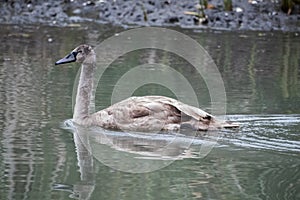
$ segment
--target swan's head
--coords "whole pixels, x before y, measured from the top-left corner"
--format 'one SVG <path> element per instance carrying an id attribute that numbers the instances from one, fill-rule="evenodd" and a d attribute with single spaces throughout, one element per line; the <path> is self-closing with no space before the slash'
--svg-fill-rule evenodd
<path id="1" fill-rule="evenodd" d="M 91 46 L 87 45 L 84 44 L 77 47 L 69 54 L 63 58 L 59 60 L 54 64 L 57 65 L 74 62 L 83 63 L 89 63 L 91 64 L 96 62 L 96 58 L 95 53 Z"/>

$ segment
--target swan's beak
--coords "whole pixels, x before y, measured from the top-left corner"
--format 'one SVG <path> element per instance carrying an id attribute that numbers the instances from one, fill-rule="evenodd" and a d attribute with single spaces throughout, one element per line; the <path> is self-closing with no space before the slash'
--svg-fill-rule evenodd
<path id="1" fill-rule="evenodd" d="M 59 65 L 62 64 L 74 62 L 76 61 L 76 54 L 78 53 L 74 52 L 71 52 L 70 54 L 59 60 L 55 63 L 55 65 Z"/>

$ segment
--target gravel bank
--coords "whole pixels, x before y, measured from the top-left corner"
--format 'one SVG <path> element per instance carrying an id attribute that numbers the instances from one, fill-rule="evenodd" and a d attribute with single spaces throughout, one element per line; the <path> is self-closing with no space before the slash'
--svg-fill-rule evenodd
<path id="1" fill-rule="evenodd" d="M 178 26 L 186 28 L 203 28 L 233 30 L 252 30 L 269 31 L 276 30 L 296 32 L 300 31 L 300 6 L 296 4 L 290 16 L 280 10 L 280 2 L 273 0 L 232 0 L 232 11 L 224 11 L 224 5 L 223 0 L 212 0 L 208 2 L 210 8 L 204 10 L 206 18 L 200 18 L 191 12 L 201 13 L 197 7 L 199 0 L 106 0 L 89 1 L 81 0 L 59 0 L 49 3 L 42 0 L 30 0 L 18 1 L 8 0 L 0 4 L 0 23 L 5 24 L 43 24 L 61 26 L 66 26 L 70 24 L 91 21 L 98 23 L 109 23 L 126 27 L 131 26 Z"/>

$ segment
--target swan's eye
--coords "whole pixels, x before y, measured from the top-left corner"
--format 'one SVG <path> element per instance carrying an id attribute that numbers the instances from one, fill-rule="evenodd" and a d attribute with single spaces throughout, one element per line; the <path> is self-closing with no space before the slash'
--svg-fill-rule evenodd
<path id="1" fill-rule="evenodd" d="M 82 53 L 82 50 L 78 50 L 77 53 Z"/>

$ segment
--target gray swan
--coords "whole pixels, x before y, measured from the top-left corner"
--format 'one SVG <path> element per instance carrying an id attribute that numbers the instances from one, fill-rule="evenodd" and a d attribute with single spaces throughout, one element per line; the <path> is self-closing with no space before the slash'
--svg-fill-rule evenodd
<path id="1" fill-rule="evenodd" d="M 132 131 L 150 132 L 154 130 L 165 131 L 177 131 L 184 127 L 188 127 L 194 130 L 202 130 L 200 131 L 213 130 L 223 128 L 235 128 L 239 126 L 238 124 L 220 120 L 200 109 L 183 103 L 174 99 L 162 96 L 153 96 L 131 97 L 124 100 L 95 113 L 89 113 L 89 107 L 92 95 L 93 81 L 93 76 L 96 66 L 96 55 L 92 47 L 88 45 L 81 45 L 76 48 L 68 55 L 54 63 L 57 65 L 73 62 L 81 63 L 82 66 L 78 86 L 75 105 L 74 109 L 73 120 L 76 124 L 86 126 L 99 126 L 106 129 L 110 129 Z"/>

